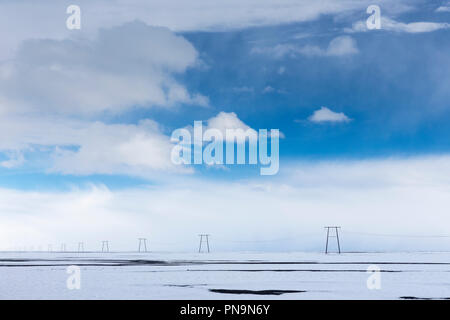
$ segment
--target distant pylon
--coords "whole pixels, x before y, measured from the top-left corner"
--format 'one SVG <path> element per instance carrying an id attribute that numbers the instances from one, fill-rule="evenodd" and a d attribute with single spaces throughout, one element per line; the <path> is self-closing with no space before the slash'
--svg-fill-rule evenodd
<path id="1" fill-rule="evenodd" d="M 84 252 L 84 243 L 83 242 L 79 242 L 78 245 L 78 252 Z"/>
<path id="2" fill-rule="evenodd" d="M 65 252 L 66 250 L 66 245 L 67 244 L 63 243 L 61 245 L 61 252 Z"/>
<path id="3" fill-rule="evenodd" d="M 102 240 L 102 252 L 109 252 L 109 242 L 108 240 L 104 240 L 103 242 Z"/>
<path id="4" fill-rule="evenodd" d="M 339 255 L 341 253 L 339 237 L 339 232 L 338 230 L 342 227 L 338 226 L 328 226 L 324 228 L 327 229 L 327 235 L 325 251 L 326 255 L 328 252 L 329 237 L 330 238 L 336 238 L 337 242 L 338 251 Z M 334 229 L 334 235 L 330 234 L 330 229 Z"/>
<path id="5" fill-rule="evenodd" d="M 53 248 L 52 250 L 52 244 L 48 244 L 48 252 L 52 252 Z"/>
<path id="6" fill-rule="evenodd" d="M 143 252 L 147 252 L 146 238 L 138 238 L 139 241 L 138 252 L 141 252 L 141 243 L 142 245 Z"/>
<path id="7" fill-rule="evenodd" d="M 202 245 L 204 241 L 206 242 L 207 251 L 209 254 L 210 250 L 209 241 L 209 236 L 211 235 L 207 234 L 200 234 L 199 236 L 200 238 L 199 249 L 198 253 L 202 252 Z M 205 240 L 203 240 L 204 238 Z"/>

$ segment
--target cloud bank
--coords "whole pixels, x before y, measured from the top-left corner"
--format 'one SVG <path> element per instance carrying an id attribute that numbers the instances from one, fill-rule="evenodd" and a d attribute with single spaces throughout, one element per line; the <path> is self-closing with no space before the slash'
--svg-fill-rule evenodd
<path id="1" fill-rule="evenodd" d="M 214 251 L 243 250 L 322 250 L 324 240 L 323 225 L 342 225 L 342 244 L 345 251 L 367 250 L 448 250 L 449 242 L 445 238 L 419 237 L 450 234 L 448 211 L 450 186 L 450 158 L 442 157 L 383 159 L 376 160 L 334 161 L 294 163 L 281 167 L 280 174 L 274 178 L 236 181 L 200 180 L 190 177 L 169 185 L 113 191 L 101 186 L 96 186 L 64 192 L 19 191 L 0 189 L 0 241 L 2 248 L 27 247 L 40 245 L 45 248 L 48 242 L 56 246 L 64 241 L 73 250 L 79 241 L 84 241 L 87 250 L 99 250 L 100 240 L 109 239 L 113 250 L 129 250 L 136 247 L 136 237 L 148 237 L 153 250 L 194 251 L 198 240 L 197 233 L 211 233 Z M 357 235 L 351 232 L 400 235 L 399 237 L 383 236 L 372 237 Z M 175 242 L 172 234 L 177 234 Z"/>

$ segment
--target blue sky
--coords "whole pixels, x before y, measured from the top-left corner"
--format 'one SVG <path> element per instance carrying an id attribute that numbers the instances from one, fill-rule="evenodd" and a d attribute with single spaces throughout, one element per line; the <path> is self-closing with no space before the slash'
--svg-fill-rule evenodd
<path id="1" fill-rule="evenodd" d="M 195 88 L 202 88 L 211 100 L 211 104 L 229 112 L 237 112 L 242 120 L 254 127 L 279 127 L 286 136 L 281 153 L 285 157 L 329 157 L 337 156 L 356 157 L 437 152 L 448 152 L 448 129 L 445 124 L 448 114 L 448 92 L 439 92 L 441 84 L 446 81 L 444 69 L 448 63 L 448 56 L 442 53 L 449 51 L 448 30 L 424 34 L 402 34 L 380 31 L 369 32 L 352 36 L 356 41 L 359 52 L 350 56 L 328 57 L 319 56 L 305 57 L 301 55 L 276 58 L 271 56 L 251 54 L 255 46 L 273 46 L 279 43 L 297 45 L 312 45 L 325 46 L 335 37 L 346 33 L 325 32 L 336 27 L 325 18 L 318 22 L 324 31 L 316 31 L 314 26 L 303 28 L 299 24 L 226 33 L 188 34 L 187 38 L 203 51 L 212 68 L 200 74 L 192 72 L 187 75 L 187 80 Z M 325 106 L 336 112 L 343 112 L 354 120 L 349 123 L 341 124 L 312 124 L 305 120 L 320 106 Z M 312 36 L 299 40 L 292 38 L 299 29 Z M 274 88 L 272 92 L 263 93 L 266 87 Z"/>
<path id="2" fill-rule="evenodd" d="M 39 226 L 30 233 L 44 242 L 57 241 L 73 217 L 61 219 L 61 228 L 49 228 L 48 217 L 20 205 L 24 201 L 36 202 L 32 207 L 49 206 L 56 218 L 60 204 L 89 212 L 99 211 L 125 222 L 130 212 L 140 212 L 146 200 L 155 197 L 154 188 L 158 188 L 158 199 L 190 199 L 187 207 L 173 208 L 175 219 L 182 211 L 195 222 L 196 213 L 210 210 L 209 199 L 228 202 L 227 198 L 207 194 L 207 190 L 238 189 L 240 193 L 227 194 L 241 210 L 270 217 L 270 213 L 244 198 L 258 202 L 264 197 L 276 203 L 291 203 L 284 213 L 292 219 L 290 211 L 317 210 L 316 220 L 298 216 L 307 230 L 335 220 L 321 201 L 350 212 L 365 211 L 363 198 L 370 203 L 389 190 L 401 193 L 382 209 L 388 220 L 391 210 L 413 195 L 426 194 L 439 204 L 438 211 L 448 205 L 440 196 L 450 186 L 445 178 L 450 148 L 450 56 L 450 4 L 446 1 L 323 1 L 284 0 L 276 5 L 270 1 L 218 1 L 215 5 L 199 0 L 189 5 L 173 0 L 168 3 L 157 1 L 133 1 L 133 5 L 120 1 L 78 1 L 82 14 L 81 30 L 68 30 L 65 25 L 67 2 L 44 1 L 42 7 L 34 11 L 32 20 L 25 9 L 33 6 L 31 1 L 0 3 L 0 18 L 3 37 L 0 60 L 0 124 L 4 138 L 0 146 L 0 206 L 4 211 L 4 223 L 20 230 L 28 230 L 28 223 L 19 215 L 31 213 Z M 257 129 L 280 128 L 280 172 L 275 176 L 261 178 L 257 165 L 178 168 L 170 162 L 170 135 L 174 129 L 192 126 L 195 120 L 225 122 L 225 114 L 232 115 L 235 126 Z M 366 9 L 372 3 L 381 7 L 381 30 L 369 30 L 365 27 Z M 145 226 L 155 219 L 164 227 L 163 204 L 149 206 Z M 417 232 L 425 217 L 418 212 L 408 230 Z M 438 213 L 427 229 L 430 233 L 442 232 Z M 293 231 L 283 223 L 269 233 L 273 237 Z M 216 222 L 232 223 L 211 213 L 204 228 Z M 365 220 L 350 214 L 341 220 L 363 224 Z M 408 205 L 418 209 L 427 207 L 427 201 L 422 202 Z M 373 228 L 384 231 L 387 223 L 383 220 Z M 114 234 L 114 226 L 105 227 L 104 234 Z M 12 231 L 8 231 L 9 243 L 16 243 Z M 359 203 L 346 202 L 345 197 L 359 199 Z M 248 222 L 260 218 L 249 213 Z M 272 195 L 258 195 L 263 189 Z M 127 206 L 116 205 L 120 198 Z M 195 192 L 187 198 L 185 192 Z M 259 237 L 255 230 L 251 237 Z"/>

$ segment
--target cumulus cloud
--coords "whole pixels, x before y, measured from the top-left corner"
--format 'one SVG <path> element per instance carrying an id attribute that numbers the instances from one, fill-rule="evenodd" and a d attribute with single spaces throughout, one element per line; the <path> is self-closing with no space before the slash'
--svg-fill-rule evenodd
<path id="1" fill-rule="evenodd" d="M 56 172 L 87 175 L 92 174 L 125 174 L 150 178 L 155 171 L 179 171 L 183 169 L 173 165 L 170 159 L 171 145 L 168 137 L 162 134 L 155 123 L 150 120 L 145 120 L 136 125 L 123 125 L 119 124 L 107 125 L 98 122 L 90 125 L 83 131 L 79 133 L 79 147 L 75 150 L 64 148 L 57 148 L 53 155 L 53 166 L 49 169 Z"/>
<path id="2" fill-rule="evenodd" d="M 234 130 L 240 130 L 236 132 L 239 139 L 247 139 L 247 133 L 251 135 L 257 135 L 257 131 L 246 124 L 239 118 L 235 112 L 231 112 L 227 113 L 222 111 L 215 116 L 211 118 L 206 121 L 206 130 L 211 129 L 215 129 L 220 131 L 224 139 L 227 140 L 234 141 L 234 137 L 228 136 L 226 133 L 227 129 Z"/>
<path id="3" fill-rule="evenodd" d="M 433 32 L 438 30 L 449 29 L 450 27 L 450 23 L 430 22 L 417 22 L 405 23 L 396 21 L 387 17 L 381 17 L 381 30 L 391 31 L 395 32 L 412 33 L 422 33 Z M 359 21 L 353 24 L 352 28 L 347 30 L 349 32 L 363 32 L 368 31 L 365 21 Z"/>
<path id="4" fill-rule="evenodd" d="M 222 111 L 215 116 L 207 120 L 207 129 L 211 128 L 220 130 L 221 132 L 225 133 L 226 129 L 238 129 L 247 130 L 251 128 L 240 119 L 235 112 L 231 112 L 227 113 Z"/>
<path id="5" fill-rule="evenodd" d="M 157 123 L 148 119 L 141 120 L 138 124 L 108 124 L 98 121 L 89 121 L 77 120 L 60 117 L 8 117 L 2 116 L 0 120 L 0 134 L 9 138 L 0 141 L 0 150 L 10 158 L 0 163 L 3 167 L 12 168 L 25 164 L 27 154 L 39 153 L 41 158 L 46 159 L 41 170 L 66 174 L 88 175 L 93 174 L 125 174 L 147 178 L 156 178 L 159 172 L 189 172 L 182 168 L 174 165 L 170 160 L 170 154 L 172 147 L 168 136 L 164 134 Z"/>
<path id="6" fill-rule="evenodd" d="M 226 130 L 228 129 L 241 130 L 245 133 L 248 129 L 249 134 L 258 134 L 257 129 L 256 130 L 252 128 L 245 123 L 240 119 L 238 117 L 236 113 L 232 112 L 227 113 L 223 111 L 211 118 L 206 121 L 207 124 L 206 129 L 218 129 L 223 135 L 225 139 L 226 135 Z M 284 135 L 280 130 L 279 137 L 284 139 Z M 267 131 L 270 136 L 270 128 L 264 128 L 269 130 Z"/>
<path id="7" fill-rule="evenodd" d="M 307 45 L 301 46 L 293 44 L 279 44 L 273 47 L 265 47 L 261 48 L 257 47 L 253 48 L 251 52 L 255 54 L 264 54 L 272 56 L 278 59 L 282 58 L 286 56 L 291 57 L 297 57 L 299 54 L 307 56 L 343 56 L 357 54 L 359 51 L 356 41 L 349 36 L 339 36 L 331 40 L 328 47 L 324 48 L 314 45 Z"/>
<path id="8" fill-rule="evenodd" d="M 1 106 L 3 112 L 16 112 L 76 114 L 93 114 L 106 111 L 119 112 L 132 107 L 169 106 L 179 103 L 195 104 L 204 106 L 208 104 L 208 99 L 200 94 L 192 94 L 180 83 L 174 79 L 174 75 L 182 73 L 188 68 L 195 66 L 198 61 L 198 53 L 188 41 L 165 28 L 148 26 L 141 22 L 132 22 L 121 26 L 102 30 L 94 40 L 81 39 L 55 40 L 28 40 L 23 43 L 12 61 L 0 66 L 0 97 L 7 102 Z"/>
<path id="9" fill-rule="evenodd" d="M 318 123 L 331 122 L 349 122 L 351 119 L 341 112 L 335 112 L 326 107 L 321 107 L 321 108 L 315 111 L 314 112 L 308 119 L 309 121 Z"/>

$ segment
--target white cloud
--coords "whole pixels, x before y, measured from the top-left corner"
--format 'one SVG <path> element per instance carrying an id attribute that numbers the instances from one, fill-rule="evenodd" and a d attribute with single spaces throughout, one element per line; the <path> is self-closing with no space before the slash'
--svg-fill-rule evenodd
<path id="1" fill-rule="evenodd" d="M 225 132 L 226 129 L 239 129 L 246 130 L 251 128 L 241 120 L 238 117 L 236 113 L 232 112 L 227 113 L 222 111 L 214 117 L 207 120 L 207 129 L 213 128 Z"/>
<path id="2" fill-rule="evenodd" d="M 136 245 L 136 238 L 143 235 L 150 236 L 153 250 L 193 250 L 198 240 L 197 235 L 200 229 L 212 234 L 215 250 L 246 250 L 253 249 L 268 250 L 323 250 L 323 225 L 342 225 L 343 250 L 437 250 L 448 249 L 448 243 L 438 239 L 418 238 L 358 237 L 349 232 L 360 232 L 408 235 L 431 235 L 450 234 L 450 219 L 448 215 L 450 184 L 450 156 L 435 157 L 344 161 L 337 161 L 284 163 L 278 176 L 265 179 L 259 177 L 242 181 L 198 180 L 192 177 L 153 187 L 128 189 L 113 191 L 101 186 L 59 192 L 0 190 L 0 248 L 66 242 L 69 250 L 82 238 L 89 250 L 98 249 L 100 240 L 109 239 L 115 250 L 128 250 Z M 259 244 L 232 242 L 238 240 L 269 240 L 279 238 L 289 238 L 282 242 Z"/>
<path id="3" fill-rule="evenodd" d="M 339 56 L 355 54 L 359 52 L 358 47 L 357 49 L 356 41 L 352 38 L 348 36 L 342 36 L 334 38 L 330 43 L 326 51 L 326 55 L 331 56 Z"/>
<path id="4" fill-rule="evenodd" d="M 340 36 L 331 40 L 327 48 L 322 50 L 320 47 L 308 45 L 303 47 L 299 49 L 299 52 L 305 55 L 310 56 L 342 56 L 355 54 L 359 52 L 356 42 L 354 39 L 348 36 Z"/>
<path id="5" fill-rule="evenodd" d="M 395 32 L 414 33 L 424 33 L 436 31 L 450 28 L 450 23 L 426 22 L 420 22 L 402 23 L 386 17 L 381 17 L 381 30 L 391 31 Z M 359 21 L 353 24 L 352 28 L 347 30 L 349 32 L 363 32 L 368 31 L 365 21 Z"/>
<path id="6" fill-rule="evenodd" d="M 275 89 L 271 86 L 266 86 L 262 91 L 263 94 L 267 93 L 271 93 L 275 91 Z"/>
<path id="7" fill-rule="evenodd" d="M 119 27 L 101 30 L 97 38 L 93 40 L 78 39 L 64 40 L 26 40 L 19 49 L 13 61 L 1 65 L 0 90 L 0 98 L 8 102 L 0 107 L 3 112 L 59 113 L 64 114 L 93 114 L 105 111 L 119 112 L 132 107 L 169 106 L 180 103 L 207 105 L 207 98 L 198 94 L 190 94 L 185 87 L 174 79 L 173 75 L 183 73 L 187 68 L 195 66 L 198 61 L 198 53 L 188 41 L 164 28 L 151 27 L 139 22 L 132 22 Z"/>
<path id="8" fill-rule="evenodd" d="M 447 4 L 438 7 L 435 11 L 438 12 L 450 12 L 450 2 L 445 3 Z"/>
<path id="9" fill-rule="evenodd" d="M 41 159 L 46 161 L 31 164 L 35 166 L 41 166 L 39 170 L 69 174 L 87 175 L 92 174 L 125 174 L 149 178 L 157 178 L 161 173 L 180 172 L 189 172 L 181 167 L 173 165 L 169 158 L 172 147 L 168 136 L 164 134 L 158 124 L 151 120 L 143 120 L 136 124 L 108 124 L 97 121 L 91 121 L 75 120 L 62 117 L 47 117 L 1 116 L 0 121 L 0 135 L 9 137 L 0 141 L 0 150 L 10 156 L 9 160 L 3 161 L 0 165 L 10 168 L 22 165 L 26 160 L 26 154 L 39 153 Z"/>
<path id="10" fill-rule="evenodd" d="M 372 0 L 326 0 L 320 1 L 298 0 L 217 0 L 213 2 L 206 0 L 193 0 L 188 2 L 183 0 L 113 0 L 81 0 L 76 3 L 81 7 L 82 17 L 82 29 L 75 31 L 70 31 L 65 27 L 66 8 L 74 2 L 67 0 L 56 1 L 52 0 L 41 0 L 38 7 L 33 0 L 2 0 L 0 4 L 0 30 L 10 30 L 15 32 L 4 32 L 0 44 L 0 60 L 4 58 L 10 58 L 17 46 L 24 40 L 33 38 L 62 39 L 74 34 L 93 35 L 101 28 L 117 26 L 130 21 L 137 20 L 143 21 L 150 25 L 167 27 L 174 31 L 219 30 L 223 30 L 309 21 L 315 20 L 324 15 L 334 15 L 355 12 L 364 12 Z M 402 12 L 411 10 L 409 0 L 383 0 L 379 3 L 385 11 Z"/>
<path id="11" fill-rule="evenodd" d="M 343 56 L 357 54 L 359 51 L 355 40 L 348 36 L 338 36 L 330 41 L 328 47 L 324 49 L 314 45 L 310 45 L 300 46 L 292 44 L 279 44 L 273 47 L 265 47 L 261 48 L 257 47 L 253 48 L 251 52 L 255 54 L 266 54 L 279 59 L 286 56 L 291 57 L 295 57 L 300 54 L 307 56 Z"/>
<path id="12" fill-rule="evenodd" d="M 172 147 L 168 137 L 162 134 L 155 123 L 150 120 L 145 120 L 136 125 L 123 125 L 119 124 L 107 125 L 98 122 L 90 125 L 79 133 L 79 148 L 75 150 L 58 148 L 53 155 L 54 163 L 50 170 L 56 172 L 87 175 L 92 174 L 125 174 L 144 177 L 156 176 L 155 171 L 175 172 L 183 169 L 172 164 L 170 160 L 170 154 Z"/>
<path id="13" fill-rule="evenodd" d="M 327 122 L 347 122 L 351 120 L 351 119 L 341 112 L 340 113 L 336 112 L 333 111 L 326 107 L 321 107 L 321 108 L 315 111 L 314 112 L 308 119 L 309 121 L 318 123 Z"/>
<path id="14" fill-rule="evenodd" d="M 214 117 L 211 118 L 206 121 L 206 129 L 215 129 L 219 130 L 222 134 L 224 139 L 229 139 L 233 140 L 235 137 L 227 137 L 226 132 L 227 129 L 239 130 L 238 129 L 242 130 L 243 136 L 241 137 L 245 137 L 245 132 L 247 131 L 252 134 L 257 134 L 257 131 L 252 128 L 246 124 L 240 119 L 238 117 L 236 113 L 232 112 L 227 113 L 222 111 Z"/>
<path id="15" fill-rule="evenodd" d="M 437 7 L 436 12 L 450 12 L 450 6 L 442 6 L 438 8 Z"/>
<path id="16" fill-rule="evenodd" d="M 245 133 L 248 129 L 251 134 L 252 133 L 258 134 L 258 129 L 255 130 L 246 124 L 240 119 L 238 117 L 236 113 L 232 112 L 227 113 L 222 111 L 218 115 L 207 120 L 207 124 L 206 129 L 217 129 L 223 134 L 224 140 L 226 136 L 226 129 L 242 129 Z M 280 130 L 279 137 L 284 139 L 284 134 Z M 276 129 L 274 128 L 263 128 L 268 130 L 269 135 L 270 137 L 270 129 Z"/>

